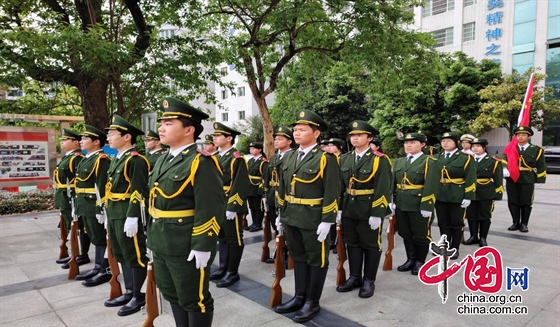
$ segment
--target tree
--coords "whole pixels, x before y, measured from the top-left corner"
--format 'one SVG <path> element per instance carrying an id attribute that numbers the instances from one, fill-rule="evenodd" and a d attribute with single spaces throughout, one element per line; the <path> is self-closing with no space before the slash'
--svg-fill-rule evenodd
<path id="1" fill-rule="evenodd" d="M 164 22 L 169 21 L 177 10 L 176 2 L 124 0 L 83 0 L 78 1 L 58 0 L 8 0 L 0 2 L 0 83 L 16 87 L 21 86 L 28 77 L 40 82 L 56 82 L 77 88 L 86 123 L 102 128 L 108 126 L 110 116 L 114 113 L 137 120 L 144 110 L 156 108 L 156 98 L 182 90 L 194 97 L 204 93 L 210 101 L 212 95 L 206 86 L 206 80 L 218 80 L 218 74 L 215 68 L 222 60 L 220 54 L 197 36 L 185 34 L 167 38 L 157 37 L 157 30 Z M 169 88 L 171 82 L 178 87 Z"/>
<path id="2" fill-rule="evenodd" d="M 375 49 L 384 48 L 391 36 L 405 29 L 402 25 L 413 21 L 413 15 L 405 10 L 409 5 L 419 5 L 418 1 L 402 0 L 374 2 L 369 0 L 343 1 L 300 0 L 292 1 L 269 0 L 264 2 L 252 0 L 209 0 L 202 14 L 198 16 L 199 25 L 218 24 L 217 31 L 211 38 L 228 56 L 227 62 L 243 70 L 263 120 L 265 151 L 269 154 L 273 151 L 272 140 L 273 130 L 266 97 L 276 90 L 280 75 L 287 63 L 306 52 L 318 52 L 332 54 L 341 52 L 346 46 L 351 46 L 354 51 L 359 51 L 363 47 L 372 57 L 368 59 L 374 62 L 382 57 L 388 57 L 385 51 L 373 52 L 371 45 L 375 45 Z M 184 7 L 187 19 L 197 21 L 189 7 Z"/>
<path id="3" fill-rule="evenodd" d="M 249 154 L 249 146 L 251 142 L 260 142 L 263 138 L 263 125 L 261 117 L 257 115 L 249 117 L 245 120 L 240 121 L 233 126 L 233 128 L 239 131 L 243 131 L 241 135 L 239 135 L 235 145 L 236 149 L 242 154 Z"/>
<path id="4" fill-rule="evenodd" d="M 490 130 L 503 127 L 508 130 L 510 139 L 513 137 L 513 130 L 516 126 L 525 95 L 531 73 L 538 69 L 531 68 L 521 75 L 515 71 L 511 74 L 505 75 L 502 82 L 495 81 L 494 83 L 486 88 L 479 91 L 480 97 L 485 101 L 481 106 L 481 111 L 479 116 L 474 120 L 470 126 L 475 133 L 481 134 Z M 554 91 L 552 87 L 545 87 L 538 84 L 546 78 L 545 74 L 534 73 L 534 81 L 530 121 L 531 127 L 541 130 L 547 128 L 547 122 L 556 119 L 560 113 L 560 100 L 554 99 L 553 94 Z"/>

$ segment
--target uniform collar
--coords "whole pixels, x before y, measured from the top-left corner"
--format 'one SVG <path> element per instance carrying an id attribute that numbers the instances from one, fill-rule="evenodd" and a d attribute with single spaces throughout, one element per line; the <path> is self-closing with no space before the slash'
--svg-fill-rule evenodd
<path id="1" fill-rule="evenodd" d="M 130 150 L 136 148 L 133 146 L 129 148 L 124 151 L 117 154 L 117 159 L 120 159 L 124 154 L 125 153 L 129 151 Z"/>
<path id="2" fill-rule="evenodd" d="M 359 153 L 356 150 L 355 152 L 355 156 L 358 157 L 363 157 L 365 154 L 370 148 L 368 148 L 370 147 L 366 148 L 363 152 Z"/>
<path id="3" fill-rule="evenodd" d="M 188 144 L 172 151 L 169 153 L 174 157 L 175 157 L 184 150 L 189 147 L 193 145 L 195 143 L 192 143 Z"/>
<path id="4" fill-rule="evenodd" d="M 477 161 L 484 158 L 487 154 L 488 153 L 483 153 L 483 154 L 479 156 L 475 155 L 475 158 Z"/>
<path id="5" fill-rule="evenodd" d="M 91 152 L 90 151 L 87 155 L 86 153 L 86 158 L 90 158 L 92 156 L 96 153 L 102 151 L 102 149 L 98 149 L 98 150 Z"/>
<path id="6" fill-rule="evenodd" d="M 409 154 L 407 156 L 407 160 L 409 156 L 412 156 L 411 163 L 413 162 L 422 155 L 423 155 L 423 152 L 421 151 L 416 154 L 413 154 L 415 155 Z"/>
<path id="7" fill-rule="evenodd" d="M 162 150 L 162 148 L 159 148 L 157 149 L 149 152 L 150 156 L 151 155 L 157 152 Z"/>

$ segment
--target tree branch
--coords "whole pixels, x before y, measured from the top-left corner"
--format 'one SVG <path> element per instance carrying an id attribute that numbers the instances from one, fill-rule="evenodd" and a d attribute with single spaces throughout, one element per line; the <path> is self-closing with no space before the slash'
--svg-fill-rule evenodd
<path id="1" fill-rule="evenodd" d="M 69 16 L 66 10 L 60 6 L 57 0 L 43 0 L 46 5 L 54 11 L 61 15 L 58 17 L 58 21 L 64 25 L 66 26 L 70 25 L 70 21 Z"/>
<path id="2" fill-rule="evenodd" d="M 132 16 L 136 26 L 138 30 L 138 35 L 134 46 L 132 50 L 132 55 L 133 59 L 125 63 L 125 66 L 122 71 L 128 70 L 128 68 L 132 67 L 137 61 L 143 57 L 150 44 L 150 39 L 151 27 L 147 25 L 140 7 L 137 0 L 123 0 L 128 9 Z"/>

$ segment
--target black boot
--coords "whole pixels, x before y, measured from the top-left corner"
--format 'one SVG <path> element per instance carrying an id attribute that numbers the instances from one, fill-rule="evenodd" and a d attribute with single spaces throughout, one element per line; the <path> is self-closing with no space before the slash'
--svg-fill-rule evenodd
<path id="1" fill-rule="evenodd" d="M 489 218 L 488 220 L 480 221 L 480 237 L 479 246 L 481 247 L 488 246 L 487 241 L 487 237 L 491 223 L 491 221 Z"/>
<path id="2" fill-rule="evenodd" d="M 311 266 L 310 270 L 309 291 L 305 302 L 302 308 L 296 312 L 293 318 L 294 322 L 302 323 L 308 321 L 312 319 L 319 313 L 320 309 L 319 300 L 320 300 L 326 277 L 327 273 L 328 267 L 317 267 Z"/>
<path id="3" fill-rule="evenodd" d="M 420 270 L 424 263 L 425 262 L 419 261 L 415 261 L 414 267 L 412 268 L 411 273 L 413 275 L 418 275 Z"/>
<path id="4" fill-rule="evenodd" d="M 103 259 L 102 264 L 101 264 L 99 273 L 89 279 L 86 280 L 81 284 L 87 287 L 91 287 L 100 285 L 108 282 L 111 280 L 112 276 L 111 274 L 107 272 L 107 271 L 109 267 L 108 259 Z"/>
<path id="5" fill-rule="evenodd" d="M 468 245 L 477 244 L 479 241 L 478 234 L 479 224 L 477 220 L 475 219 L 468 219 L 468 223 L 471 237 L 463 242 L 464 245 Z"/>
<path id="6" fill-rule="evenodd" d="M 56 262 L 57 264 L 61 264 L 68 263 L 70 261 L 71 257 L 72 256 L 68 256 L 68 257 L 60 259 L 57 259 Z"/>
<path id="7" fill-rule="evenodd" d="M 76 258 L 76 262 L 78 265 L 79 266 L 90 263 L 91 261 L 87 253 L 84 255 L 78 255 Z M 69 262 L 62 264 L 61 267 L 63 269 L 69 269 Z"/>
<path id="8" fill-rule="evenodd" d="M 294 268 L 295 290 L 295 296 L 288 301 L 274 308 L 274 311 L 281 314 L 293 312 L 300 309 L 304 305 L 307 295 L 307 282 L 309 274 L 309 266 L 304 262 L 294 261 Z"/>
<path id="9" fill-rule="evenodd" d="M 225 275 L 227 270 L 229 254 L 228 255 L 229 249 L 228 251 L 229 246 L 224 242 L 219 242 L 219 268 L 210 274 L 210 280 L 217 280 L 222 279 Z"/>
<path id="10" fill-rule="evenodd" d="M 147 274 L 147 268 L 132 268 L 133 276 L 133 298 L 116 313 L 120 316 L 126 316 L 140 311 L 142 307 L 146 305 L 145 298 L 145 294 L 141 293 L 141 289 L 145 281 Z"/>
<path id="11" fill-rule="evenodd" d="M 416 256 L 416 260 L 412 269 L 411 270 L 411 274 L 414 275 L 418 275 L 420 269 L 425 262 L 429 249 L 430 243 L 422 243 L 420 244 L 414 244 Z"/>
<path id="12" fill-rule="evenodd" d="M 348 279 L 344 282 L 339 285 L 336 289 L 339 292 L 347 292 L 351 291 L 356 288 L 359 288 L 362 284 L 362 267 L 364 259 L 363 252 L 364 254 L 363 248 L 358 247 L 347 246 L 348 258 L 350 271 L 350 275 Z"/>
<path id="13" fill-rule="evenodd" d="M 83 228 L 81 228 L 79 234 L 79 239 L 81 250 L 81 256 L 83 257 L 87 257 L 89 262 L 89 260 L 88 253 L 90 248 L 91 242 L 89 235 L 88 235 L 84 232 Z"/>
<path id="14" fill-rule="evenodd" d="M 336 242 L 337 238 L 335 237 L 336 235 L 336 224 L 332 224 L 330 230 L 331 239 L 330 242 L 330 249 L 332 250 L 336 249 Z"/>
<path id="15" fill-rule="evenodd" d="M 189 326 L 200 327 L 210 327 L 212 326 L 213 316 L 213 311 L 209 312 L 202 313 L 196 312 L 189 312 L 188 316 L 188 320 Z"/>
<path id="16" fill-rule="evenodd" d="M 521 224 L 519 229 L 520 231 L 525 233 L 529 231 L 527 225 L 528 227 L 528 223 L 532 209 L 532 207 L 530 206 L 524 206 L 522 207 L 521 208 Z"/>
<path id="17" fill-rule="evenodd" d="M 254 227 L 255 225 L 254 221 L 253 223 L 252 223 L 246 227 L 244 228 L 243 229 L 247 231 L 248 231 Z"/>
<path id="18" fill-rule="evenodd" d="M 459 247 L 461 243 L 461 239 L 463 234 L 463 230 L 461 229 L 452 229 L 451 232 L 452 238 L 450 244 L 452 248 L 456 249 L 456 251 L 454 255 L 449 259 L 454 260 L 455 260 L 459 258 Z"/>
<path id="19" fill-rule="evenodd" d="M 365 250 L 365 258 L 364 279 L 363 284 L 359 291 L 359 297 L 364 298 L 368 298 L 374 295 L 375 287 L 375 282 L 381 256 L 382 252 L 377 250 Z"/>
<path id="20" fill-rule="evenodd" d="M 95 265 L 93 269 L 80 274 L 76 276 L 76 280 L 86 280 L 91 278 L 95 276 L 100 273 L 101 265 L 103 263 L 106 246 L 95 246 Z"/>
<path id="21" fill-rule="evenodd" d="M 173 316 L 176 326 L 177 327 L 189 327 L 189 313 L 182 308 L 182 307 L 177 304 L 171 304 L 171 308 L 172 310 Z"/>
<path id="22" fill-rule="evenodd" d="M 236 282 L 240 280 L 240 275 L 239 277 L 238 271 L 239 265 L 242 257 L 244 246 L 232 245 L 229 248 L 229 260 L 226 274 L 222 279 L 217 282 L 216 287 L 227 287 L 232 285 Z"/>
<path id="23" fill-rule="evenodd" d="M 509 231 L 513 231 L 519 229 L 519 227 L 521 219 L 521 210 L 520 206 L 513 204 L 509 204 L 508 202 L 508 207 L 511 215 L 512 217 L 513 224 L 508 228 Z"/>
<path id="24" fill-rule="evenodd" d="M 407 261 L 402 265 L 397 267 L 397 270 L 402 272 L 409 271 L 414 267 L 414 264 L 416 260 L 415 253 L 415 246 L 412 240 L 403 239 L 405 250 L 407 257 Z"/>
<path id="25" fill-rule="evenodd" d="M 133 295 L 133 276 L 132 269 L 124 264 L 122 264 L 121 269 L 125 286 L 125 293 L 119 297 L 105 301 L 104 306 L 109 307 L 122 306 L 126 304 L 132 299 Z"/>

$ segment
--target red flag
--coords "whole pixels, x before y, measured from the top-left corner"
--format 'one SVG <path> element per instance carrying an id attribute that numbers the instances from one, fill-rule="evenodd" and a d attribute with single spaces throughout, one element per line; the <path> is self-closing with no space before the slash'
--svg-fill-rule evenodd
<path id="1" fill-rule="evenodd" d="M 517 147 L 518 144 L 517 139 L 514 135 L 511 141 L 505 148 L 503 152 L 507 155 L 508 169 L 510 174 L 510 178 L 515 182 L 519 179 L 519 155 Z M 533 87 L 534 81 L 534 77 L 532 73 L 530 78 L 521 110 L 518 119 L 517 126 L 529 126 L 530 122 L 530 110 L 532 102 Z"/>

